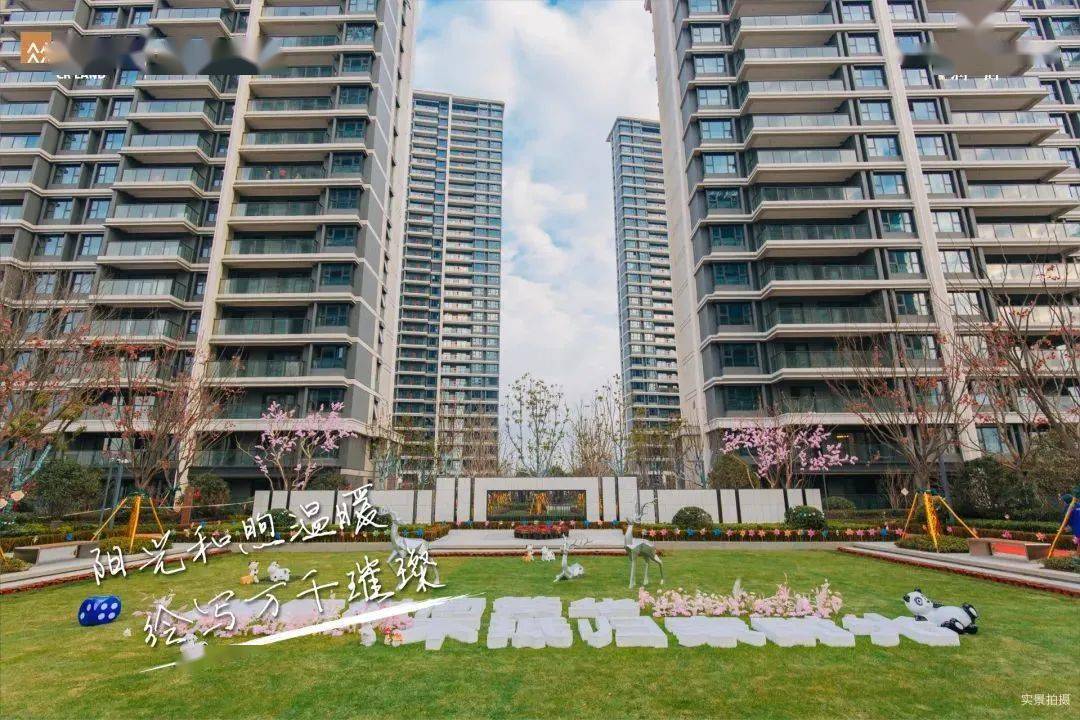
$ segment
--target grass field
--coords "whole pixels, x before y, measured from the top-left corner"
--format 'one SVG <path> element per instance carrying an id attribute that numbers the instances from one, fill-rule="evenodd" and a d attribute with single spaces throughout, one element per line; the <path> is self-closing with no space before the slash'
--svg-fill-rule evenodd
<path id="1" fill-rule="evenodd" d="M 143 644 L 142 619 L 130 615 L 166 592 L 177 591 L 177 606 L 233 588 L 241 598 L 254 594 L 237 583 L 247 564 L 243 555 L 220 556 L 168 578 L 141 573 L 106 580 L 101 591 L 119 594 L 125 604 L 121 621 L 85 629 L 74 619 L 81 599 L 98 591 L 92 581 L 0 597 L 0 717 L 7 718 L 385 718 L 465 717 L 500 718 L 714 718 L 727 717 L 902 718 L 1074 717 L 1080 694 L 1076 665 L 1080 603 L 1065 597 L 825 551 L 672 551 L 665 557 L 669 585 L 727 592 L 738 577 L 748 589 L 765 593 L 786 577 L 795 590 L 806 590 L 826 579 L 844 596 L 844 612 L 905 614 L 900 595 L 917 586 L 938 601 L 974 603 L 981 615 L 979 635 L 964 637 L 960 648 L 928 648 L 903 641 L 899 648 L 878 648 L 861 638 L 854 649 L 808 648 L 684 648 L 652 649 L 588 648 L 578 637 L 570 650 L 488 650 L 483 645 L 467 646 L 448 640 L 440 652 L 426 652 L 422 645 L 362 648 L 356 636 L 304 638 L 262 648 L 226 648 L 220 639 L 206 659 L 186 667 L 139 674 L 138 670 L 177 658 L 176 647 L 151 649 Z M 586 577 L 553 586 L 556 565 L 508 558 L 447 558 L 439 562 L 446 594 L 560 595 L 566 600 L 584 597 L 629 597 L 625 559 L 585 557 Z M 294 581 L 277 595 L 284 602 L 303 589 L 296 578 L 317 567 L 320 583 L 339 578 L 344 598 L 345 573 L 358 558 L 346 553 L 276 554 L 293 571 Z M 1024 706 L 1023 694 L 1071 694 L 1072 708 Z M 261 553 L 264 570 L 275 554 Z"/>

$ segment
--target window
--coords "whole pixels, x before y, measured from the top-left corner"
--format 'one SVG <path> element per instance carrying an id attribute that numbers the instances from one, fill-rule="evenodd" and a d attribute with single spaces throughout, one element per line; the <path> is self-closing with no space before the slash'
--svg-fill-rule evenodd
<path id="1" fill-rule="evenodd" d="M 728 87 L 708 87 L 697 89 L 697 95 L 698 105 L 703 107 L 707 106 L 722 107 L 728 107 L 730 104 L 730 93 Z"/>
<path id="2" fill-rule="evenodd" d="M 853 75 L 855 87 L 860 88 L 882 88 L 886 87 L 886 83 L 884 69 L 880 67 L 857 67 L 853 69 Z"/>
<path id="3" fill-rule="evenodd" d="M 113 130 L 104 132 L 101 147 L 103 151 L 119 150 L 122 147 L 125 135 L 125 131 L 121 130 Z"/>
<path id="4" fill-rule="evenodd" d="M 52 185 L 78 185 L 80 180 L 81 172 L 81 165 L 58 165 L 53 168 Z"/>
<path id="5" fill-rule="evenodd" d="M 365 86 L 343 86 L 340 92 L 340 107 L 354 107 L 366 105 L 369 97 L 369 89 Z"/>
<path id="6" fill-rule="evenodd" d="M 350 306 L 346 304 L 323 304 L 318 307 L 316 318 L 316 324 L 320 326 L 337 327 L 348 326 L 350 311 Z"/>
<path id="7" fill-rule="evenodd" d="M 873 158 L 899 158 L 901 155 L 897 136 L 871 136 L 867 138 L 867 151 L 869 156 Z"/>
<path id="8" fill-rule="evenodd" d="M 988 454 L 995 455 L 1005 455 L 1009 454 L 1006 444 L 1002 438 L 999 427 L 977 427 L 979 443 L 983 451 Z"/>
<path id="9" fill-rule="evenodd" d="M 57 257 L 62 256 L 64 248 L 64 235 L 45 235 L 38 238 L 35 255 L 46 257 Z"/>
<path id="10" fill-rule="evenodd" d="M 702 75 L 710 74 L 723 75 L 727 75 L 727 66 L 726 57 L 722 55 L 711 55 L 707 56 L 699 55 L 694 57 L 695 75 Z"/>
<path id="11" fill-rule="evenodd" d="M 51 295 L 55 292 L 57 285 L 57 277 L 55 273 L 41 273 L 35 276 L 35 293 L 39 295 Z"/>
<path id="12" fill-rule="evenodd" d="M 115 8 L 98 8 L 94 10 L 92 25 L 94 27 L 116 27 L 118 20 L 118 10 Z"/>
<path id="13" fill-rule="evenodd" d="M 932 100 L 913 100 L 910 104 L 913 119 L 917 121 L 940 121 L 937 103 Z"/>
<path id="14" fill-rule="evenodd" d="M 87 150 L 89 137 L 89 132 L 64 131 L 61 137 L 60 150 L 76 152 Z"/>
<path id="15" fill-rule="evenodd" d="M 713 265 L 713 269 L 714 281 L 716 285 L 731 286 L 748 286 L 750 283 L 748 266 L 744 263 L 718 263 Z"/>
<path id="16" fill-rule="evenodd" d="M 760 395 L 759 388 L 755 387 L 724 387 L 724 399 L 725 409 L 729 411 L 754 411 L 759 409 L 760 401 Z"/>
<path id="17" fill-rule="evenodd" d="M 87 257 L 96 256 L 100 253 L 103 240 L 103 236 L 99 234 L 82 235 L 79 246 L 78 255 Z"/>
<path id="18" fill-rule="evenodd" d="M 896 210 L 882 211 L 881 216 L 883 231 L 890 234 L 902 234 L 909 235 L 914 233 L 913 218 L 912 213 L 908 211 Z"/>
<path id="19" fill-rule="evenodd" d="M 933 336 L 915 335 L 903 335 L 903 349 L 905 356 L 915 359 L 935 359 L 939 357 L 937 341 Z"/>
<path id="20" fill-rule="evenodd" d="M 721 12 L 720 7 L 720 0 L 689 0 L 689 7 L 690 13 L 717 13 Z"/>
<path id="21" fill-rule="evenodd" d="M 109 118 L 123 118 L 127 116 L 130 111 L 132 103 L 130 99 L 118 99 L 114 100 L 111 108 Z"/>
<path id="22" fill-rule="evenodd" d="M 355 245 L 357 234 L 356 227 L 336 226 L 327 227 L 325 243 L 327 247 L 351 247 Z"/>
<path id="23" fill-rule="evenodd" d="M 922 275 L 922 267 L 919 252 L 914 250 L 888 250 L 888 266 L 891 275 Z"/>
<path id="24" fill-rule="evenodd" d="M 900 52 L 906 55 L 918 54 L 922 51 L 923 43 L 921 36 L 917 33 L 897 33 L 895 37 Z"/>
<path id="25" fill-rule="evenodd" d="M 355 188 L 331 188 L 329 192 L 328 208 L 334 210 L 356 210 L 359 206 L 359 190 Z"/>
<path id="26" fill-rule="evenodd" d="M 1055 38 L 1080 36 L 1080 18 L 1074 17 L 1068 18 L 1051 18 L 1051 25 Z"/>
<path id="27" fill-rule="evenodd" d="M 110 201 L 108 198 L 96 198 L 88 201 L 87 205 L 86 216 L 86 221 L 97 220 L 103 220 L 108 216 L 108 212 Z"/>
<path id="28" fill-rule="evenodd" d="M 962 235 L 964 232 L 961 213 L 955 210 L 932 211 L 932 218 L 936 233 L 940 235 Z"/>
<path id="29" fill-rule="evenodd" d="M 363 171 L 363 165 L 364 155 L 361 153 L 336 153 L 333 160 L 332 174 L 340 176 L 352 176 L 361 175 Z"/>
<path id="30" fill-rule="evenodd" d="M 917 135 L 916 140 L 918 151 L 921 158 L 948 158 L 948 153 L 946 148 L 944 135 Z"/>
<path id="31" fill-rule="evenodd" d="M 724 25 L 694 25 L 691 27 L 692 41 L 692 45 L 696 46 L 704 44 L 725 44 Z"/>
<path id="32" fill-rule="evenodd" d="M 373 25 L 367 24 L 347 24 L 345 30 L 345 36 L 346 44 L 371 43 L 374 38 L 375 29 Z"/>
<path id="33" fill-rule="evenodd" d="M 322 346 L 315 346 L 313 356 L 313 367 L 319 369 L 345 368 L 346 364 L 346 357 L 347 347 L 338 345 Z"/>
<path id="34" fill-rule="evenodd" d="M 732 119 L 720 119 L 718 120 L 703 120 L 699 122 L 701 134 L 703 140 L 735 140 L 734 125 Z"/>
<path id="35" fill-rule="evenodd" d="M 139 74 L 138 70 L 121 70 L 118 74 L 116 83 L 117 87 L 130 87 L 134 85 L 138 78 Z"/>
<path id="36" fill-rule="evenodd" d="M 70 199 L 51 199 L 46 201 L 44 216 L 46 219 L 59 220 L 69 220 L 74 202 Z"/>
<path id="37" fill-rule="evenodd" d="M 745 235 L 742 227 L 737 225 L 712 225 L 708 229 L 710 244 L 711 248 L 715 249 L 724 248 L 737 248 L 741 249 L 745 248 Z"/>
<path id="38" fill-rule="evenodd" d="M 980 299 L 978 292 L 951 292 L 950 298 L 954 314 L 961 316 L 981 316 L 982 314 Z"/>
<path id="39" fill-rule="evenodd" d="M 972 272 L 972 267 L 971 258 L 968 252 L 964 250 L 946 250 L 940 252 L 941 258 L 941 264 L 943 272 L 947 274 L 959 275 L 961 274 L 970 275 Z"/>
<path id="40" fill-rule="evenodd" d="M 324 264 L 321 268 L 321 285 L 328 286 L 342 286 L 351 284 L 353 265 L 344 263 L 332 263 L 330 264 Z"/>
<path id="41" fill-rule="evenodd" d="M 738 174 L 737 159 L 736 154 L 730 153 L 717 154 L 713 153 L 703 154 L 704 171 L 706 175 L 733 175 Z"/>
<path id="42" fill-rule="evenodd" d="M 723 367 L 757 367 L 758 363 L 757 356 L 757 348 L 756 344 L 750 343 L 740 343 L 738 344 L 725 344 L 720 346 L 722 363 Z"/>
<path id="43" fill-rule="evenodd" d="M 893 120 L 890 101 L 861 101 L 859 106 L 860 110 L 860 119 L 864 122 L 882 122 L 891 123 Z"/>
<path id="44" fill-rule="evenodd" d="M 880 54 L 880 50 L 876 34 L 853 34 L 848 37 L 849 54 L 854 55 L 876 55 Z"/>
<path id="45" fill-rule="evenodd" d="M 95 118 L 96 110 L 96 100 L 74 100 L 71 104 L 68 118 L 75 119 L 91 120 Z"/>
<path id="46" fill-rule="evenodd" d="M 847 2 L 842 5 L 842 20 L 846 23 L 864 23 L 873 21 L 873 16 L 870 2 Z"/>
<path id="47" fill-rule="evenodd" d="M 906 68 L 902 70 L 904 83 L 906 87 L 919 88 L 931 87 L 930 76 L 928 70 L 924 68 Z"/>
<path id="48" fill-rule="evenodd" d="M 706 205 L 709 210 L 713 210 L 740 209 L 739 192 L 738 188 L 715 188 L 706 190 Z"/>
<path id="49" fill-rule="evenodd" d="M 147 25 L 151 15 L 151 8 L 133 8 L 131 11 L 129 23 L 129 27 L 138 27 Z"/>
<path id="50" fill-rule="evenodd" d="M 906 196 L 907 192 L 904 174 L 900 173 L 874 173 L 872 176 L 872 181 L 875 197 L 888 196 Z"/>
<path id="51" fill-rule="evenodd" d="M 898 291 L 895 296 L 896 310 L 898 316 L 905 316 L 910 317 L 915 316 L 928 317 L 930 314 L 929 302 L 927 293 L 919 292 Z"/>
<path id="52" fill-rule="evenodd" d="M 97 166 L 94 178 L 94 183 L 98 185 L 109 185 L 115 182 L 118 166 L 114 164 L 101 164 Z"/>
<path id="53" fill-rule="evenodd" d="M 372 59 L 370 55 L 348 54 L 344 56 L 342 67 L 343 73 L 350 74 L 362 74 L 370 72 Z"/>
<path id="54" fill-rule="evenodd" d="M 74 295 L 87 295 L 91 292 L 94 274 L 90 272 L 80 272 L 72 274 L 71 283 L 71 293 Z"/>
<path id="55" fill-rule="evenodd" d="M 348 139 L 357 138 L 363 139 L 366 128 L 366 121 L 362 119 L 340 119 L 337 125 L 336 138 L 344 138 Z"/>
<path id="56" fill-rule="evenodd" d="M 890 0 L 889 7 L 889 11 L 890 15 L 893 20 L 916 20 L 915 8 L 911 0 Z"/>
<path id="57" fill-rule="evenodd" d="M 752 307 L 750 303 L 720 303 L 715 306 L 715 311 L 716 321 L 718 326 L 744 326 L 753 324 L 753 318 Z"/>
<path id="58" fill-rule="evenodd" d="M 936 195 L 955 196 L 955 185 L 951 173 L 945 172 L 934 172 L 932 173 L 924 173 L 924 184 L 926 191 L 929 195 Z"/>

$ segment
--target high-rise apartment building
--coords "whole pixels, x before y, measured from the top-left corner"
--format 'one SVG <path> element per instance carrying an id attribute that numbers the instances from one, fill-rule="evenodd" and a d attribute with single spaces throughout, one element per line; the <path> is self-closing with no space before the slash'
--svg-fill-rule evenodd
<path id="1" fill-rule="evenodd" d="M 660 126 L 658 121 L 621 117 L 616 119 L 608 138 L 612 155 L 620 340 L 620 365 L 627 422 L 658 428 L 678 415 L 679 400 L 664 187 Z"/>
<path id="2" fill-rule="evenodd" d="M 502 172 L 503 102 L 416 91 L 413 96 L 404 259 L 402 271 L 394 411 L 395 425 L 404 437 L 403 476 L 408 483 L 436 473 L 470 475 L 490 469 L 498 453 L 500 286 L 502 223 Z"/>
<path id="3" fill-rule="evenodd" d="M 1072 0 L 650 0 L 658 72 L 682 413 L 707 430 L 714 450 L 718 433 L 747 417 L 790 412 L 830 426 L 861 462 L 831 476 L 829 488 L 851 494 L 874 493 L 873 479 L 898 458 L 878 444 L 830 390 L 829 381 L 847 378 L 854 355 L 840 351 L 852 338 L 888 342 L 900 353 L 932 362 L 939 357 L 934 334 L 1041 301 L 1033 277 L 1047 264 L 1061 269 L 1066 303 L 1077 304 L 1077 279 L 1080 110 L 1080 6 Z M 926 47 L 976 67 L 950 74 L 917 62 Z M 1035 41 L 1033 56 L 993 49 L 1022 39 Z M 964 12 L 990 13 L 976 37 Z M 977 428 L 985 449 L 993 449 L 993 431 Z"/>
<path id="4" fill-rule="evenodd" d="M 184 362 L 206 360 L 206 372 L 239 388 L 240 394 L 227 408 L 230 442 L 198 452 L 195 466 L 233 479 L 236 492 L 248 491 L 256 474 L 251 459 L 239 449 L 256 441 L 262 413 L 272 401 L 303 413 L 342 402 L 347 427 L 360 435 L 323 460 L 357 483 L 370 472 L 367 446 L 376 417 L 390 410 L 402 245 L 414 18 L 412 0 L 340 0 L 315 4 L 301 0 L 108 2 L 16 0 L 0 15 L 0 253 L 9 290 L 15 269 L 32 273 L 42 296 L 61 289 L 91 320 L 92 333 L 108 341 L 177 348 Z M 171 74 L 152 74 L 122 67 L 63 77 L 45 66 L 20 64 L 19 37 L 27 31 L 146 37 L 168 40 L 182 58 L 191 40 L 232 38 L 254 58 L 271 40 L 281 44 L 279 53 L 254 75 L 202 75 L 175 62 Z M 107 420 L 87 422 L 72 451 L 88 463 L 99 462 L 109 434 Z"/>

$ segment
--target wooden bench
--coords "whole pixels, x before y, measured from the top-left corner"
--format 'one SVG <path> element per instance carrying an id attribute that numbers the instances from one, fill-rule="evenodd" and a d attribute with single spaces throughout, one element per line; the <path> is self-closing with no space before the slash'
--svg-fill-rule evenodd
<path id="1" fill-rule="evenodd" d="M 98 546 L 98 541 L 72 541 L 19 547 L 13 548 L 13 555 L 17 558 L 33 564 L 44 563 L 76 559 L 88 559 L 92 557 L 92 550 Z"/>
<path id="2" fill-rule="evenodd" d="M 999 538 L 967 538 L 970 555 L 987 557 L 996 554 L 1013 555 L 1022 556 L 1029 560 L 1045 559 L 1048 555 L 1050 547 L 1050 543 L 1037 542 Z"/>

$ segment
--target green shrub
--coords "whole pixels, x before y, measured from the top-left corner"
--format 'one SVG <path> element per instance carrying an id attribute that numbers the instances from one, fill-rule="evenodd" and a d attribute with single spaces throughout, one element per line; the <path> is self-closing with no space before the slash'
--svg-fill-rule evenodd
<path id="1" fill-rule="evenodd" d="M 327 472 L 320 472 L 313 477 L 306 487 L 307 490 L 318 490 L 339 491 L 348 489 L 349 483 L 347 479 L 339 473 Z"/>
<path id="2" fill-rule="evenodd" d="M 229 502 L 231 496 L 228 484 L 218 476 L 208 473 L 201 473 L 191 478 L 190 483 L 192 490 L 192 503 L 195 507 L 194 514 L 198 517 L 206 517 L 219 515 L 223 510 L 219 507 L 197 507 L 201 506 L 223 505 Z"/>
<path id="3" fill-rule="evenodd" d="M 6 573 L 19 572 L 27 569 L 31 567 L 29 563 L 17 558 L 9 556 L 5 554 L 0 560 L 0 573 Z"/>
<path id="4" fill-rule="evenodd" d="M 709 472 L 708 477 L 710 486 L 715 489 L 742 489 L 754 487 L 753 473 L 748 465 L 736 455 L 731 453 L 719 455 Z"/>
<path id="5" fill-rule="evenodd" d="M 831 517 L 850 517 L 856 509 L 855 504 L 850 500 L 841 496 L 829 496 L 825 502 L 825 510 L 827 515 Z"/>
<path id="6" fill-rule="evenodd" d="M 898 547 L 930 552 L 953 553 L 968 553 L 968 543 L 962 538 L 945 535 L 940 535 L 938 539 L 938 546 L 936 550 L 932 540 L 928 535 L 909 535 L 895 542 Z"/>
<path id="7" fill-rule="evenodd" d="M 1080 556 L 1075 555 L 1071 556 L 1047 558 L 1042 561 L 1042 566 L 1047 569 L 1076 573 L 1080 573 Z"/>
<path id="8" fill-rule="evenodd" d="M 268 512 L 272 519 L 275 532 L 280 534 L 284 537 L 286 537 L 290 528 L 295 524 L 295 515 L 290 511 L 284 508 L 275 508 Z"/>
<path id="9" fill-rule="evenodd" d="M 672 524 L 684 529 L 698 529 L 711 525 L 713 521 L 709 513 L 700 507 L 692 506 L 682 507 L 672 518 Z"/>
<path id="10" fill-rule="evenodd" d="M 102 474 L 99 469 L 84 467 L 74 460 L 63 457 L 52 457 L 40 470 L 34 478 L 28 498 L 36 510 L 42 515 L 54 517 L 99 507 L 102 499 Z"/>
<path id="11" fill-rule="evenodd" d="M 819 530 L 826 528 L 826 520 L 822 511 L 810 506 L 804 505 L 800 505 L 789 508 L 785 514 L 785 524 L 794 528 L 812 529 Z"/>
<path id="12" fill-rule="evenodd" d="M 952 503 L 961 517 L 1010 517 L 1014 519 L 1044 517 L 1048 509 L 1046 500 L 1031 481 L 992 457 L 985 456 L 965 463 L 950 480 Z"/>

